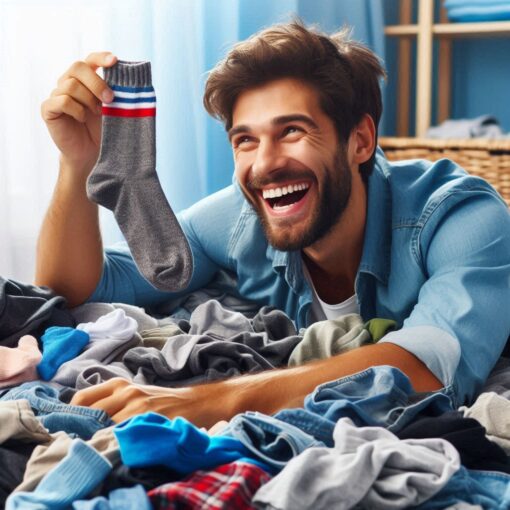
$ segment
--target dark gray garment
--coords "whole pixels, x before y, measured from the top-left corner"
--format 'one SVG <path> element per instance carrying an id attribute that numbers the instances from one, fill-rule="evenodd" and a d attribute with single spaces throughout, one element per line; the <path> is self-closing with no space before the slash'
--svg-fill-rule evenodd
<path id="1" fill-rule="evenodd" d="M 214 299 L 196 308 L 192 315 L 189 335 L 180 335 L 170 338 L 161 351 L 139 347 L 130 350 L 123 358 L 126 367 L 132 372 L 142 376 L 147 383 L 165 386 L 177 386 L 201 383 L 273 368 L 287 363 L 289 355 L 300 340 L 292 321 L 282 312 L 269 307 L 262 307 L 252 321 L 239 313 L 226 310 Z"/>
<path id="2" fill-rule="evenodd" d="M 102 120 L 102 134 L 99 158 L 87 181 L 87 195 L 93 201 L 113 211 L 116 220 L 126 239 L 134 260 L 142 275 L 156 288 L 169 291 L 178 291 L 186 288 L 192 276 L 193 264 L 191 252 L 188 242 L 164 194 L 156 172 L 155 116 L 119 116 L 105 113 Z M 135 104 L 142 98 L 135 89 L 144 88 L 147 95 L 153 92 L 150 62 L 134 62 L 118 61 L 113 67 L 103 69 L 105 81 L 115 90 L 114 109 L 126 112 L 134 110 L 118 107 L 130 100 Z M 123 87 L 124 92 L 133 94 L 128 98 L 117 96 L 116 87 Z M 155 95 L 151 98 L 155 109 Z"/>
<path id="3" fill-rule="evenodd" d="M 70 312 L 66 309 L 66 301 L 64 297 L 56 295 L 51 289 L 17 282 L 0 277 L 0 345 L 8 347 L 16 347 L 21 336 L 29 334 L 39 338 L 49 326 L 63 326 L 74 327 L 76 323 Z"/>
<path id="4" fill-rule="evenodd" d="M 170 387 L 177 387 L 211 381 L 286 365 L 289 355 L 300 340 L 293 323 L 284 313 L 269 307 L 262 307 L 254 319 L 249 319 L 240 313 L 227 310 L 214 299 L 195 308 L 189 323 L 189 333 L 170 337 L 162 349 L 138 347 L 129 350 L 123 357 L 123 364 L 115 363 L 106 367 L 100 366 L 90 367 L 77 378 L 76 388 L 87 387 L 119 375 L 126 376 L 135 382 Z"/>

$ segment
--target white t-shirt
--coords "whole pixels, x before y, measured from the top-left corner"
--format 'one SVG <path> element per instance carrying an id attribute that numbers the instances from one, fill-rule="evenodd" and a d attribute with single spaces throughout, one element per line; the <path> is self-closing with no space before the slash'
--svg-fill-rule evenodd
<path id="1" fill-rule="evenodd" d="M 316 291 L 312 280 L 305 263 L 303 262 L 302 266 L 304 275 L 312 290 L 312 303 L 311 308 L 312 312 L 312 316 L 315 321 L 328 320 L 335 319 L 344 315 L 354 313 L 359 314 L 359 308 L 356 293 L 347 299 L 340 303 L 334 304 L 328 304 L 321 300 Z"/>

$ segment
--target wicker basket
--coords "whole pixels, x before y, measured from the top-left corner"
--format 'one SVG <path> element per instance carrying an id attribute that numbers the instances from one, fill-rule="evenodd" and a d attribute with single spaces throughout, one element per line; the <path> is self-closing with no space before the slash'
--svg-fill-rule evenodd
<path id="1" fill-rule="evenodd" d="M 470 173 L 481 177 L 488 181 L 502 196 L 510 207 L 510 140 L 469 139 L 461 140 L 445 139 L 447 140 L 410 138 L 394 138 L 384 137 L 379 139 L 379 144 L 389 160 L 420 159 L 427 159 L 433 161 L 443 158 L 451 159 L 460 165 Z"/>

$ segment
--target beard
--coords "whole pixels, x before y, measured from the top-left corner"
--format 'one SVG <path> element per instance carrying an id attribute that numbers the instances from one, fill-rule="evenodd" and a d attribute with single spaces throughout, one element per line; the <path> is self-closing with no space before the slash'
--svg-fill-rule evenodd
<path id="1" fill-rule="evenodd" d="M 300 250 L 312 245 L 328 234 L 340 218 L 347 206 L 351 194 L 352 180 L 351 171 L 347 161 L 346 152 L 341 146 L 334 156 L 333 168 L 325 167 L 322 180 L 318 183 L 319 199 L 311 214 L 306 226 L 298 231 L 294 230 L 291 220 L 287 224 L 280 222 L 278 229 L 274 229 L 261 206 L 243 191 L 246 197 L 258 216 L 269 244 L 281 251 L 291 251 Z M 280 180 L 284 178 L 295 178 L 296 174 L 290 171 L 282 169 Z M 251 190 L 255 188 L 254 183 L 250 182 L 247 187 Z M 302 177 L 306 177 L 300 171 Z"/>

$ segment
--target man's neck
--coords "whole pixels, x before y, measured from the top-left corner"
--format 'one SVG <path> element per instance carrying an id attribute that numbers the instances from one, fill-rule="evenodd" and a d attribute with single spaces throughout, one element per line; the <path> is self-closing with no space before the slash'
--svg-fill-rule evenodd
<path id="1" fill-rule="evenodd" d="M 363 247 L 366 217 L 366 189 L 359 175 L 353 176 L 351 195 L 348 204 L 339 221 L 325 237 L 303 250 L 303 260 L 306 265 L 316 291 L 321 300 L 330 304 L 340 303 L 353 295 L 355 291 L 355 280 L 361 259 Z"/>

